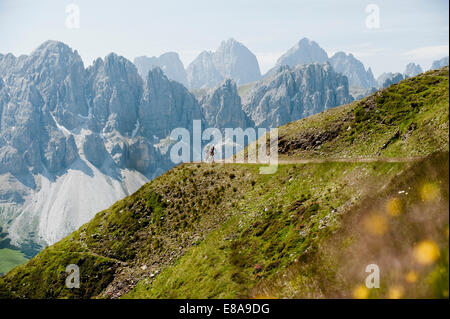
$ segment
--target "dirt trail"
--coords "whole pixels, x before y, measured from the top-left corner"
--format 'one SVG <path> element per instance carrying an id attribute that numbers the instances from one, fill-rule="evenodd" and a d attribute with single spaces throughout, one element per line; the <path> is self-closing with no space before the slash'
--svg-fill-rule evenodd
<path id="1" fill-rule="evenodd" d="M 382 162 L 400 163 L 409 162 L 415 162 L 423 159 L 423 156 L 416 157 L 377 157 L 355 158 L 335 158 L 317 159 L 319 158 L 311 159 L 280 159 L 276 162 L 279 164 L 302 164 L 319 163 L 336 162 L 359 163 Z M 215 160 L 214 163 L 223 164 L 232 163 L 266 165 L 270 163 L 265 162 L 249 163 L 244 161 L 234 162 L 222 160 Z M 197 162 L 192 163 L 205 163 L 212 164 L 209 162 Z M 275 164 L 275 162 L 272 163 Z"/>

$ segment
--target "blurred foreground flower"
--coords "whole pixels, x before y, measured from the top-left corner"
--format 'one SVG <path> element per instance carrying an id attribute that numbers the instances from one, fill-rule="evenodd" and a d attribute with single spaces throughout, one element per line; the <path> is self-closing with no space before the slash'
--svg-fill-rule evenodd
<path id="1" fill-rule="evenodd" d="M 388 298 L 391 299 L 400 299 L 403 295 L 403 291 L 404 293 L 403 287 L 399 286 L 394 286 L 390 288 L 389 289 L 388 294 Z"/>
<path id="2" fill-rule="evenodd" d="M 414 271 L 409 271 L 405 277 L 406 281 L 409 283 L 413 283 L 417 281 L 418 277 L 417 273 Z"/>
<path id="3" fill-rule="evenodd" d="M 369 295 L 369 289 L 363 285 L 358 285 L 353 291 L 353 297 L 356 299 L 367 299 Z"/>
<path id="4" fill-rule="evenodd" d="M 386 209 L 388 213 L 392 216 L 398 216 L 400 215 L 402 211 L 402 207 L 401 202 L 399 198 L 392 198 L 387 202 Z"/>
<path id="5" fill-rule="evenodd" d="M 420 195 L 421 199 L 423 202 L 432 201 L 436 199 L 439 195 L 439 188 L 436 184 L 432 183 L 425 183 L 420 190 Z"/>
<path id="6" fill-rule="evenodd" d="M 377 235 L 380 236 L 384 234 L 387 231 L 388 227 L 386 218 L 382 215 L 380 214 L 376 214 L 369 216 L 365 219 L 364 224 L 366 231 L 373 235 Z"/>
<path id="7" fill-rule="evenodd" d="M 434 242 L 429 240 L 427 240 L 420 242 L 414 249 L 414 257 L 418 263 L 423 264 L 430 264 L 434 262 L 438 258 L 440 254 L 438 246 Z"/>

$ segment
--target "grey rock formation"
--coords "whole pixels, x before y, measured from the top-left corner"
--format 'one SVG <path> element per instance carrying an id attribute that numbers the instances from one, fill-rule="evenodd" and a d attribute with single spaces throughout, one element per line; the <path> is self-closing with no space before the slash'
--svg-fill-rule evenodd
<path id="1" fill-rule="evenodd" d="M 158 139 L 167 137 L 174 128 L 181 127 L 191 130 L 192 126 L 193 120 L 202 120 L 202 115 L 200 107 L 194 95 L 187 90 L 182 84 L 168 79 L 160 68 L 156 67 L 149 71 L 145 82 L 142 100 L 142 104 L 139 110 L 139 115 L 140 131 L 142 135 L 152 141 L 155 136 Z"/>
<path id="2" fill-rule="evenodd" d="M 235 128 L 239 127 L 245 129 L 245 128 L 254 126 L 254 123 L 250 120 L 242 109 L 241 99 L 238 93 L 236 85 L 232 80 L 228 79 L 223 82 L 216 88 L 208 90 L 204 95 L 199 98 L 199 102 L 202 108 L 203 115 L 205 119 L 205 123 L 208 127 L 225 128 Z"/>
<path id="3" fill-rule="evenodd" d="M 317 43 L 306 38 L 302 38 L 294 47 L 291 48 L 276 61 L 276 67 L 284 65 L 287 65 L 291 67 L 301 64 L 307 64 L 316 62 L 319 63 L 325 63 L 328 59 L 328 55 Z"/>
<path id="4" fill-rule="evenodd" d="M 384 88 L 397 83 L 403 80 L 404 78 L 403 74 L 399 73 L 394 73 L 388 72 L 390 73 L 384 73 L 380 75 L 377 79 L 378 84 L 380 88 Z"/>
<path id="5" fill-rule="evenodd" d="M 403 73 L 404 77 L 412 77 L 417 75 L 421 73 L 423 73 L 423 71 L 420 65 L 411 62 L 406 65 L 405 70 Z"/>
<path id="6" fill-rule="evenodd" d="M 161 68 L 167 77 L 172 80 L 179 82 L 187 87 L 188 85 L 186 72 L 183 64 L 179 57 L 178 53 L 172 52 L 168 52 L 156 57 L 157 56 L 149 57 L 145 56 L 137 57 L 133 61 L 136 66 L 141 77 L 144 79 L 146 78 L 148 73 L 152 68 L 156 66 Z"/>
<path id="7" fill-rule="evenodd" d="M 333 67 L 335 71 L 347 76 L 350 86 L 354 86 L 368 89 L 366 88 L 376 87 L 377 85 L 372 72 L 370 68 L 366 71 L 362 62 L 355 58 L 351 53 L 347 55 L 343 52 L 337 52 L 329 59 L 330 63 Z"/>
<path id="8" fill-rule="evenodd" d="M 135 66 L 128 60 L 111 52 L 103 61 L 100 57 L 94 61 L 93 65 L 87 69 L 87 100 L 91 109 L 90 120 L 91 128 L 97 132 L 106 127 L 106 131 L 116 130 L 125 135 L 131 135 L 137 121 L 137 117 L 138 109 L 142 92 L 142 81 L 138 74 Z"/>
<path id="9" fill-rule="evenodd" d="M 79 124 L 88 112 L 84 88 L 85 71 L 81 59 L 77 53 L 62 43 L 53 41 L 47 41 L 36 49 L 30 56 L 22 56 L 16 59 L 9 54 L 8 63 L 2 63 L 3 78 L 1 108 L 0 145 L 6 144 L 15 149 L 21 155 L 24 165 L 19 174 L 26 174 L 30 172 L 40 172 L 44 167 L 51 172 L 55 172 L 69 165 L 77 157 L 73 137 L 57 128 L 62 122 L 65 127 L 71 128 Z"/>
<path id="10" fill-rule="evenodd" d="M 277 60 L 275 67 L 268 71 L 265 75 L 265 77 L 269 76 L 272 72 L 277 72 L 279 66 L 286 65 L 292 67 L 299 65 L 317 62 L 318 63 L 324 63 L 328 61 L 332 66 L 336 72 L 341 73 L 348 77 L 349 86 L 365 89 L 370 89 L 377 86 L 377 83 L 370 68 L 370 67 L 366 70 L 362 62 L 355 58 L 351 53 L 347 54 L 343 52 L 338 52 L 329 59 L 325 50 L 322 49 L 317 43 L 306 38 L 302 38 L 295 46 L 290 49 Z"/>
<path id="11" fill-rule="evenodd" d="M 160 160 L 153 145 L 149 143 L 146 139 L 140 137 L 135 140 L 129 145 L 129 149 L 128 167 L 136 170 L 144 174 L 145 174 L 153 167 L 155 167 L 156 160 Z"/>
<path id="12" fill-rule="evenodd" d="M 91 133 L 84 136 L 83 147 L 83 151 L 85 156 L 87 160 L 97 167 L 101 167 L 106 158 L 107 154 L 106 149 L 104 143 L 102 139 L 99 135 L 94 133 Z"/>
<path id="13" fill-rule="evenodd" d="M 218 49 L 214 52 L 210 52 L 204 51 L 187 67 L 187 76 L 189 87 L 194 89 L 199 88 L 212 88 L 225 79 L 233 79 L 239 85 L 259 80 L 261 76 L 258 62 L 255 55 L 242 44 L 233 39 L 222 42 Z"/>
<path id="14" fill-rule="evenodd" d="M 220 46 L 212 56 L 214 64 L 221 75 L 226 79 L 232 79 L 237 85 L 241 85 L 247 83 L 255 81 L 260 79 L 261 75 L 258 62 L 255 55 L 247 48 L 242 44 L 231 38 L 226 41 L 222 41 Z"/>
<path id="15" fill-rule="evenodd" d="M 189 88 L 193 89 L 204 88 L 210 88 L 215 86 L 219 83 L 224 80 L 223 75 L 219 72 L 214 64 L 212 52 L 203 51 L 187 68 L 187 79 Z"/>
<path id="16" fill-rule="evenodd" d="M 323 64 L 314 63 L 305 65 L 298 65 L 293 68 L 286 66 L 282 66 L 272 72 L 270 76 L 255 85 L 252 89 L 245 97 L 243 104 L 243 109 L 255 123 L 258 127 L 276 127 L 308 116 L 336 106 L 351 102 L 353 100 L 349 93 L 348 81 L 346 77 L 340 74 L 335 72 L 330 64 Z"/>
<path id="17" fill-rule="evenodd" d="M 449 65 L 449 56 L 445 57 L 444 57 L 438 60 L 433 61 L 431 68 L 431 70 L 435 69 L 439 69 L 445 66 Z"/>

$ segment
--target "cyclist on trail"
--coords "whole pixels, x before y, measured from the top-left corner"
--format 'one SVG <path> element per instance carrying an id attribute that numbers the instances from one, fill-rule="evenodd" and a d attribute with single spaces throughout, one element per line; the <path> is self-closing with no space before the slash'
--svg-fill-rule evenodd
<path id="1" fill-rule="evenodd" d="M 212 159 L 212 163 L 214 163 L 215 148 L 213 145 L 209 150 L 209 154 L 211 159 Z"/>
<path id="2" fill-rule="evenodd" d="M 215 148 L 214 146 L 211 146 L 208 144 L 205 149 L 205 162 L 214 162 Z"/>

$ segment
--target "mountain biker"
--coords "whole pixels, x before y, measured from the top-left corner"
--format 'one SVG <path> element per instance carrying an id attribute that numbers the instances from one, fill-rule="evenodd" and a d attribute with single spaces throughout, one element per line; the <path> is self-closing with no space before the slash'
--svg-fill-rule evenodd
<path id="1" fill-rule="evenodd" d="M 214 163 L 215 148 L 213 145 L 209 150 L 209 154 L 212 160 L 212 163 Z"/>

